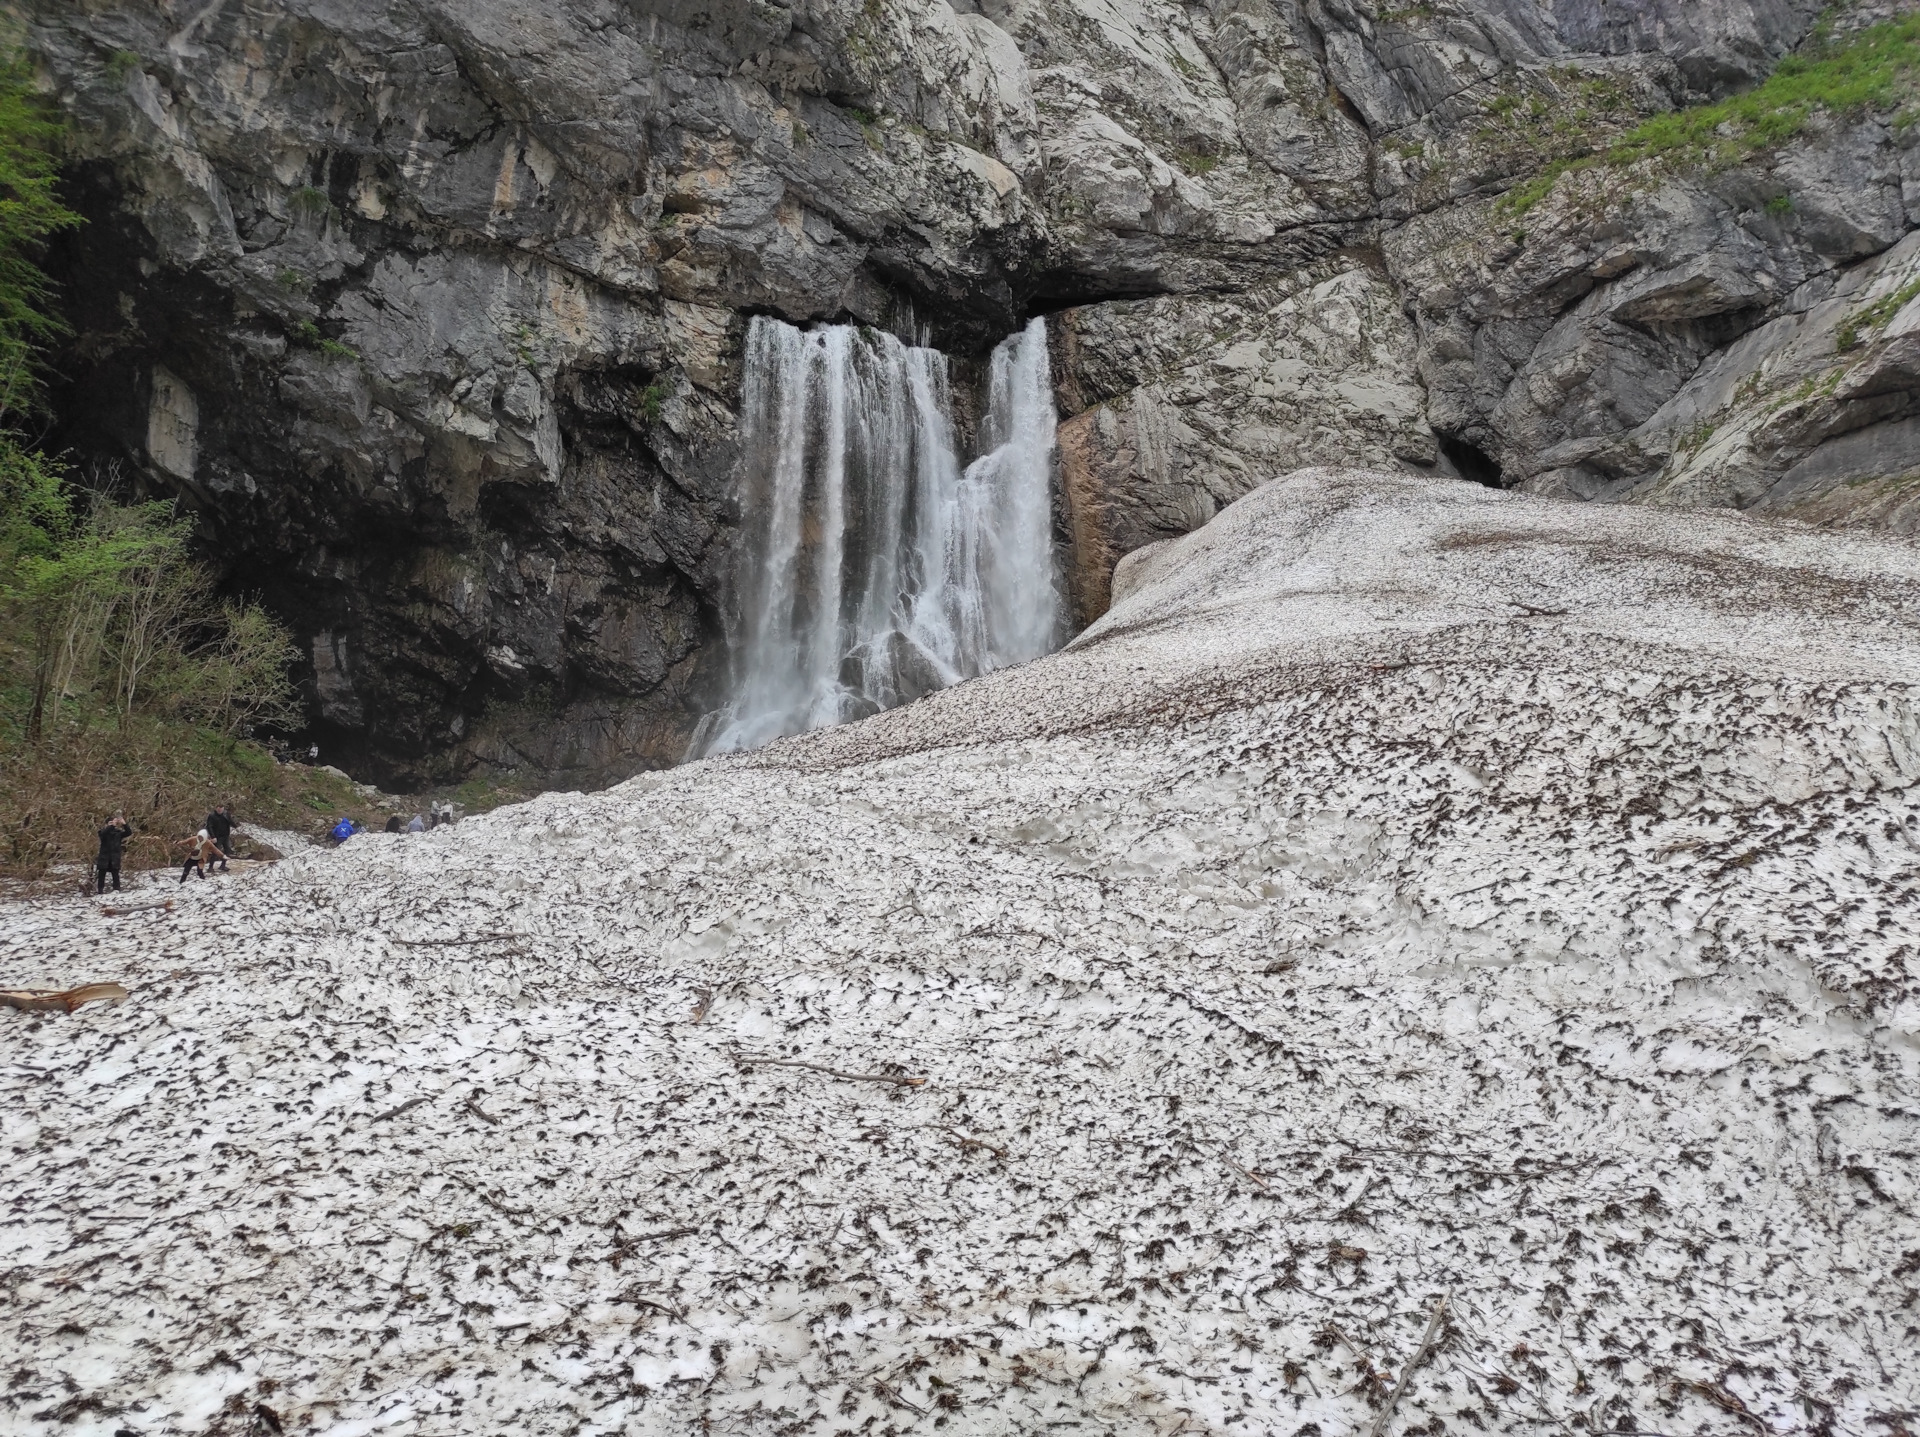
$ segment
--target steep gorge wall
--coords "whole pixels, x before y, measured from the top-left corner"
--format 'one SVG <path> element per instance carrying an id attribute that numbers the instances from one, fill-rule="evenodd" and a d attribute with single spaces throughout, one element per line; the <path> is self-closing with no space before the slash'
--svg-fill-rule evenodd
<path id="1" fill-rule="evenodd" d="M 1498 197 L 1555 155 L 1599 143 L 1641 117 L 1748 87 L 1806 39 L 1819 15 L 1811 0 L 1222 0 L 744 1 L 730 4 L 469 0 L 26 0 L 21 9 L 46 87 L 71 114 L 74 195 L 93 221 L 60 255 L 78 335 L 60 364 L 58 440 L 198 509 L 234 584 L 261 590 L 301 633 L 318 727 L 343 751 L 388 778 L 418 779 L 481 761 L 603 773 L 677 758 L 711 683 L 732 513 L 737 354 L 747 314 L 927 325 L 942 345 L 977 355 L 1033 311 L 1052 318 L 1076 609 L 1096 617 L 1118 556 L 1196 525 L 1263 478 L 1306 463 L 1405 464 L 1580 497 L 1749 506 L 1903 528 L 1919 524 L 1920 307 L 1891 305 L 1919 275 L 1920 134 L 1874 112 L 1820 120 L 1786 146 L 1728 166 L 1572 174 L 1523 217 Z M 1851 6 L 1842 30 L 1915 8 Z"/>

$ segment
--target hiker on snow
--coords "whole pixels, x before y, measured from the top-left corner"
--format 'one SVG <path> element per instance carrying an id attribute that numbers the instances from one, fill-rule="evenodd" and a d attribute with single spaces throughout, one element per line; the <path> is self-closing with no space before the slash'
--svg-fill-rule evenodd
<path id="1" fill-rule="evenodd" d="M 207 870 L 216 858 L 226 858 L 225 854 L 211 837 L 207 829 L 202 828 L 195 837 L 181 841 L 181 846 L 189 850 L 189 855 L 183 863 L 180 882 L 184 884 L 190 872 L 196 872 L 203 881 L 208 877 Z"/>
<path id="2" fill-rule="evenodd" d="M 218 862 L 223 872 L 227 867 L 227 856 L 232 847 L 231 840 L 233 821 L 227 805 L 223 803 L 215 808 L 205 821 L 205 830 L 221 851 Z"/>
<path id="3" fill-rule="evenodd" d="M 124 845 L 133 833 L 122 812 L 116 812 L 110 821 L 98 831 L 99 848 L 96 860 L 97 893 L 104 893 L 108 874 L 112 875 L 114 891 L 121 891 L 121 873 Z"/>
<path id="4" fill-rule="evenodd" d="M 330 831 L 329 836 L 334 846 L 342 844 L 361 830 L 350 817 L 343 817 Z"/>

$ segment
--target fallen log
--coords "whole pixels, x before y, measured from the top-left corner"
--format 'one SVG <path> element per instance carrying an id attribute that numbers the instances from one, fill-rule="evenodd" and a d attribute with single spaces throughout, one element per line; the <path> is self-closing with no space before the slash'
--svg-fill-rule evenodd
<path id="1" fill-rule="evenodd" d="M 120 1003 L 130 996 L 128 989 L 117 983 L 107 982 L 90 984 L 63 991 L 43 990 L 0 990 L 0 1005 L 28 1012 L 72 1012 L 84 1004 L 95 1002 Z"/>
<path id="2" fill-rule="evenodd" d="M 928 1082 L 927 1078 L 884 1074 L 860 1074 L 837 1070 L 818 1064 L 797 1060 L 787 1060 L 736 1055 L 740 1062 L 751 1065 L 779 1066 L 811 1070 L 848 1081 L 876 1082 L 908 1087 L 923 1087 Z"/>

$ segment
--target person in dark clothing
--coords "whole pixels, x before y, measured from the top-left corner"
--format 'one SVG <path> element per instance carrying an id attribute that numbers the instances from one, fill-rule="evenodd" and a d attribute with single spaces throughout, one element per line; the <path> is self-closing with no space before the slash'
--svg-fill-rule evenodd
<path id="1" fill-rule="evenodd" d="M 205 828 L 219 850 L 218 863 L 223 872 L 227 867 L 227 856 L 232 850 L 231 840 L 233 821 L 226 804 L 220 804 L 206 819 Z"/>
<path id="2" fill-rule="evenodd" d="M 402 823 L 398 814 L 390 815 L 385 825 L 384 831 L 388 833 L 400 833 L 402 829 Z"/>
<path id="3" fill-rule="evenodd" d="M 116 813 L 110 821 L 98 831 L 99 850 L 96 861 L 97 894 L 105 891 L 107 877 L 111 874 L 115 891 L 121 891 L 121 873 L 124 845 L 132 837 L 132 831 L 121 813 Z"/>

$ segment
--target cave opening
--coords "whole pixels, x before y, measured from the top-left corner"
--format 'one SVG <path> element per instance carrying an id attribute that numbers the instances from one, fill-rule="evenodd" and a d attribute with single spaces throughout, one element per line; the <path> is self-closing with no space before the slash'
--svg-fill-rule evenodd
<path id="1" fill-rule="evenodd" d="M 1500 489 L 1508 487 L 1501 464 L 1480 447 L 1460 436 L 1436 435 L 1443 455 L 1463 479 L 1490 488 Z"/>

